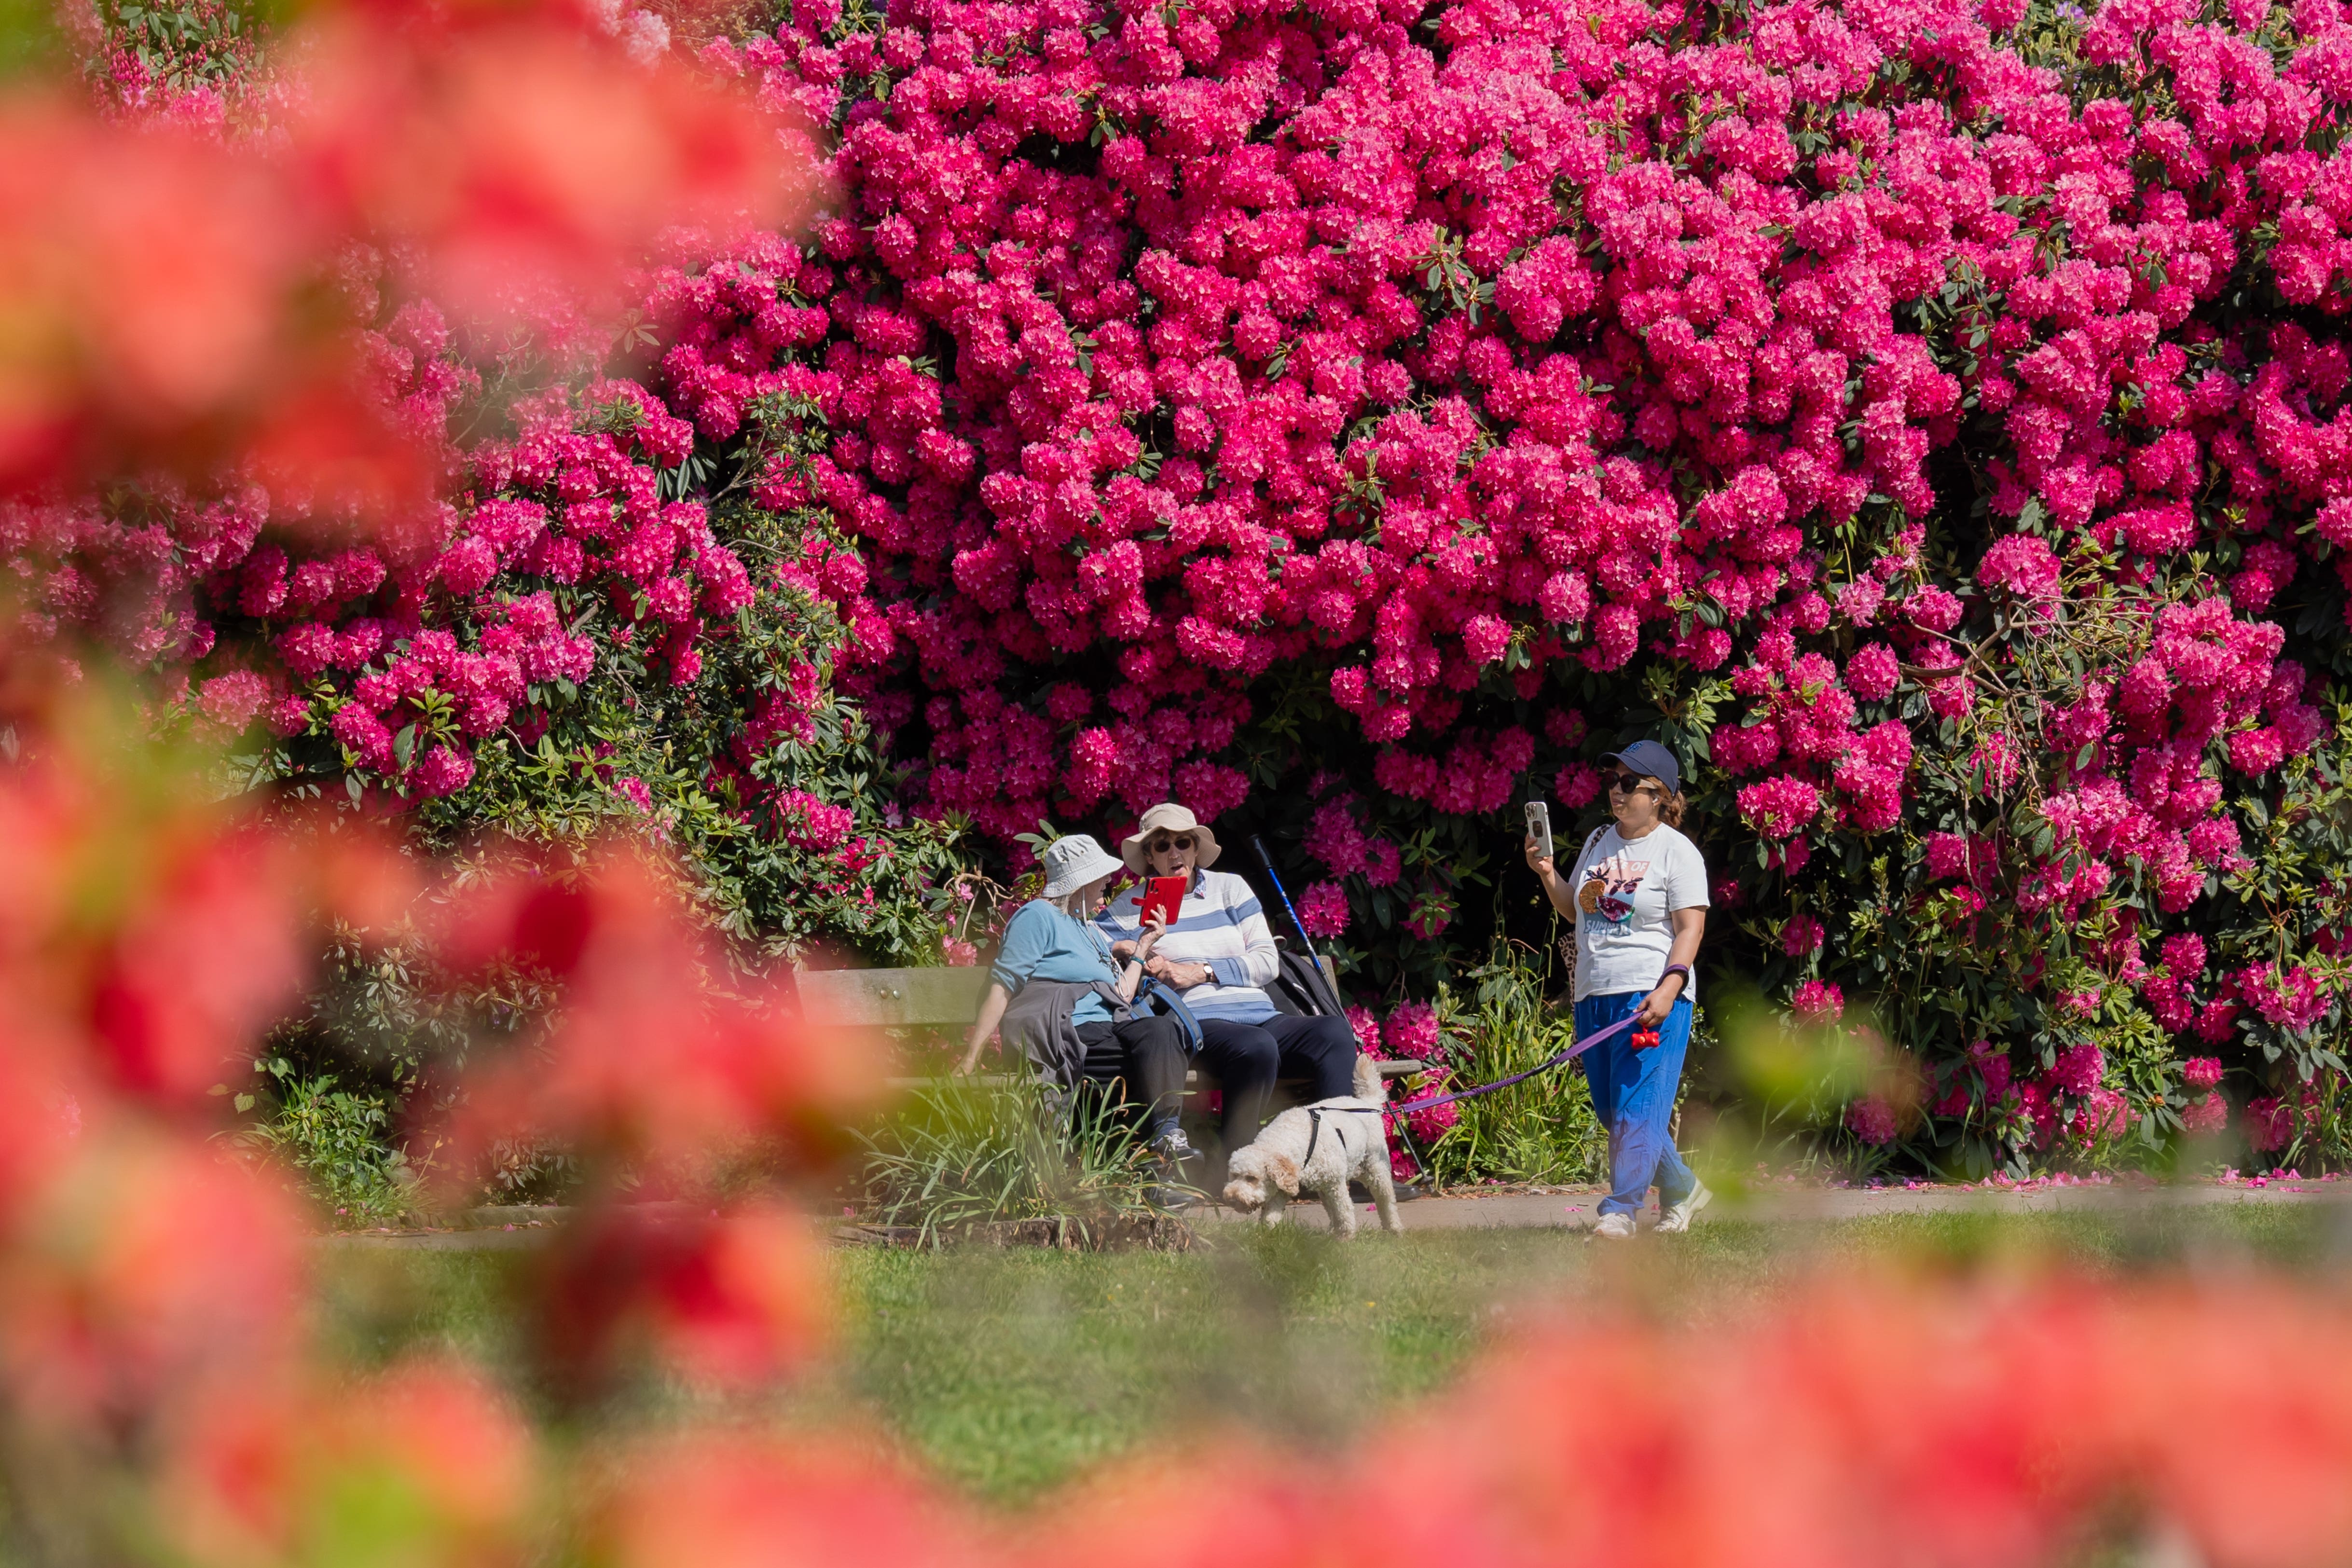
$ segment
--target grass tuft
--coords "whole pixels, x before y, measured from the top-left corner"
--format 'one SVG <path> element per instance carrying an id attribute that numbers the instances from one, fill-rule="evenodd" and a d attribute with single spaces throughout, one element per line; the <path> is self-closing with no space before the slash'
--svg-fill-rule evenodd
<path id="1" fill-rule="evenodd" d="M 986 1081 L 945 1079 L 922 1086 L 878 1128 L 860 1133 L 866 1217 L 877 1224 L 913 1229 L 922 1246 L 934 1247 L 978 1225 L 1050 1218 L 1068 1222 L 1082 1240 L 1108 1233 L 1118 1221 L 1152 1213 L 1146 1195 L 1156 1173 L 1135 1121 L 1095 1085 L 1085 1085 L 1056 1108 L 1032 1080 Z"/>

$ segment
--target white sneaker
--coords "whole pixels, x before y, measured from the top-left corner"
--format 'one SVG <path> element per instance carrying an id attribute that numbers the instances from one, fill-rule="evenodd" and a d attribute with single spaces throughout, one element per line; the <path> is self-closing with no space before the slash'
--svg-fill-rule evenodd
<path id="1" fill-rule="evenodd" d="M 1591 1233 L 1600 1237 L 1611 1239 L 1628 1239 L 1635 1235 L 1635 1223 L 1633 1215 L 1620 1212 L 1601 1215 Z"/>
<path id="2" fill-rule="evenodd" d="M 1681 1234 L 1688 1231 L 1694 1215 L 1710 1203 L 1713 1194 L 1700 1184 L 1685 1199 L 1666 1209 L 1662 1215 L 1655 1228 L 1660 1234 Z"/>

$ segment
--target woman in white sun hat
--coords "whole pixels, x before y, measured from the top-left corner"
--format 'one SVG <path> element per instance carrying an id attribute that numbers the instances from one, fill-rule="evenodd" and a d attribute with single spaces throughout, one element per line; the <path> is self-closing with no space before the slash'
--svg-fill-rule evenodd
<path id="1" fill-rule="evenodd" d="M 1358 1041 L 1346 1018 L 1282 1015 L 1264 988 L 1279 972 L 1281 959 L 1258 896 L 1242 876 L 1211 869 L 1222 852 L 1214 834 L 1183 805 L 1167 802 L 1151 807 L 1121 847 L 1127 868 L 1139 877 L 1183 877 L 1188 884 L 1177 918 L 1150 952 L 1141 944 L 1150 937 L 1141 920 L 1142 886 L 1113 899 L 1095 920 L 1122 956 L 1131 949 L 1143 956 L 1150 975 L 1176 990 L 1201 1026 L 1202 1040 L 1194 1064 L 1216 1079 L 1224 1095 L 1221 1136 L 1228 1153 L 1255 1138 L 1277 1077 L 1304 1078 L 1311 1082 L 1308 1101 L 1350 1096 Z"/>
<path id="2" fill-rule="evenodd" d="M 970 1074 L 990 1037 L 1002 1030 L 1006 1047 L 1022 1051 L 1041 1076 L 1066 1091 L 1082 1079 L 1104 1083 L 1123 1080 L 1130 1097 L 1144 1100 L 1147 1139 L 1170 1166 L 1189 1152 L 1177 1122 L 1187 1068 L 1186 1037 L 1181 1020 L 1170 1014 L 1140 1014 L 1131 1008 L 1163 931 L 1157 920 L 1142 931 L 1132 952 L 1114 958 L 1109 941 L 1087 920 L 1099 907 L 1104 888 L 1122 868 L 1090 836 L 1072 834 L 1048 844 L 1040 858 L 1046 878 L 1041 896 L 1022 906 L 1004 929 L 989 990 L 955 1073 Z"/>

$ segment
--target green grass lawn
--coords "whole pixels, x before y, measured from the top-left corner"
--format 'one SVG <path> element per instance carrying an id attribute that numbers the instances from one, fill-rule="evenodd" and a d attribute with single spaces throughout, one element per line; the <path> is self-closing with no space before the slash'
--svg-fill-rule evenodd
<path id="1" fill-rule="evenodd" d="M 980 1499 L 1018 1504 L 1102 1461 L 1215 1422 L 1239 1422 L 1279 1442 L 1325 1447 L 1359 1426 L 1363 1415 L 1439 1388 L 1518 1310 L 1569 1310 L 1596 1290 L 1637 1290 L 1655 1310 L 1703 1313 L 1734 1306 L 1826 1258 L 1889 1253 L 1940 1268 L 1973 1268 L 2007 1254 L 2042 1254 L 2122 1270 L 2229 1260 L 2299 1269 L 2334 1268 L 2352 1246 L 2334 1211 L 2252 1205 L 2215 1210 L 2014 1218 L 1896 1215 L 1816 1226 L 1710 1223 L 1682 1240 L 1606 1248 L 1558 1231 L 1426 1233 L 1340 1244 L 1298 1229 L 1220 1232 L 1215 1249 L 1189 1255 L 847 1250 L 837 1255 L 843 1316 L 840 1341 L 826 1366 L 781 1398 L 776 1417 L 795 1424 L 854 1423 L 883 1430 L 922 1463 Z M 330 1330 L 363 1358 L 443 1341 L 503 1367 L 531 1394 L 528 1331 L 507 1306 L 515 1255 L 347 1251 L 331 1255 Z M 683 1396 L 640 1388 L 608 1418 L 631 1420 Z"/>

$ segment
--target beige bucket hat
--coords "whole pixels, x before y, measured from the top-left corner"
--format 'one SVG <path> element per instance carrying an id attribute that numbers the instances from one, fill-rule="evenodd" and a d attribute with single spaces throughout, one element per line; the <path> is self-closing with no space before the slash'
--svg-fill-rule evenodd
<path id="1" fill-rule="evenodd" d="M 1146 873 L 1145 845 L 1153 835 L 1161 831 L 1193 834 L 1197 841 L 1195 867 L 1204 869 L 1214 864 L 1222 850 L 1213 832 L 1198 821 L 1192 810 L 1173 803 L 1161 803 L 1145 811 L 1136 832 L 1122 841 L 1121 855 L 1129 870 L 1140 877 Z"/>

